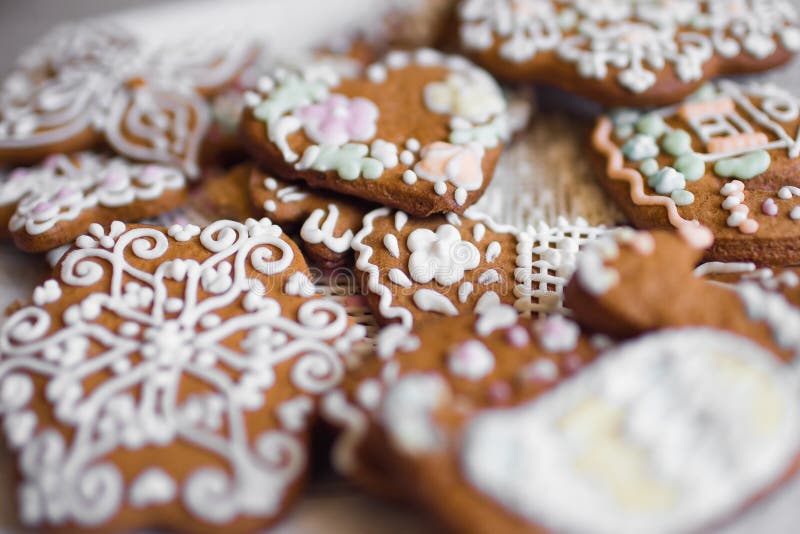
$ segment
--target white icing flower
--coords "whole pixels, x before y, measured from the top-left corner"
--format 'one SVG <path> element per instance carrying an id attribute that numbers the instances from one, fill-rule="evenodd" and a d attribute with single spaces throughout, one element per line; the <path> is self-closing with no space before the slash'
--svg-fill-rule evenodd
<path id="1" fill-rule="evenodd" d="M 477 248 L 472 243 L 462 240 L 457 228 L 449 224 L 443 224 L 438 227 L 435 233 L 427 229 L 416 229 L 409 235 L 407 243 L 409 249 L 412 253 L 409 259 L 408 269 L 412 279 L 419 283 L 428 283 L 433 280 L 442 285 L 448 286 L 463 280 L 465 271 L 474 269 L 480 264 L 480 254 Z"/>
<path id="2" fill-rule="evenodd" d="M 430 83 L 424 88 L 424 97 L 426 106 L 434 112 L 451 114 L 478 123 L 485 122 L 492 116 L 502 112 L 506 107 L 506 103 L 498 85 L 489 75 L 481 71 L 471 71 L 467 73 L 459 72 L 451 73 L 445 81 Z"/>

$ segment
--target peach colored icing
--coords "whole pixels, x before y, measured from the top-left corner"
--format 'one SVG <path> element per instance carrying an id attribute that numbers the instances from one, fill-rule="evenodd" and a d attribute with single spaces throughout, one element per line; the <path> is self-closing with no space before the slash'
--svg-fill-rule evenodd
<path id="1" fill-rule="evenodd" d="M 707 144 L 709 152 L 714 153 L 720 153 L 735 152 L 755 147 L 765 146 L 768 142 L 768 138 L 763 132 L 755 132 L 753 133 L 745 133 L 721 137 L 716 137 L 709 140 Z"/>
<path id="2" fill-rule="evenodd" d="M 690 122 L 693 118 L 707 116 L 713 114 L 728 114 L 735 111 L 735 105 L 733 100 L 727 96 L 713 101 L 693 102 L 689 102 L 679 105 L 678 115 L 687 122 Z"/>
<path id="3" fill-rule="evenodd" d="M 613 127 L 611 120 L 607 117 L 602 117 L 594 132 L 592 140 L 594 148 L 606 156 L 608 160 L 606 171 L 610 179 L 626 181 L 630 187 L 630 196 L 633 204 L 643 206 L 662 206 L 667 212 L 668 220 L 691 246 L 702 249 L 710 246 L 714 239 L 712 232 L 696 220 L 686 220 L 681 216 L 675 203 L 670 197 L 658 195 L 649 195 L 645 193 L 643 176 L 636 170 L 625 167 L 623 153 L 612 141 L 610 137 Z"/>

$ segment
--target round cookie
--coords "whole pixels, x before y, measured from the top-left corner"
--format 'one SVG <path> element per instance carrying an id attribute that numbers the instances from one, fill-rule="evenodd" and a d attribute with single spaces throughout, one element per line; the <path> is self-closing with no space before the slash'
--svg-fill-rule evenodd
<path id="1" fill-rule="evenodd" d="M 562 219 L 552 227 L 542 224 L 521 230 L 497 223 L 472 208 L 460 216 L 453 213 L 425 219 L 411 218 L 404 212 L 380 207 L 364 216 L 363 227 L 354 237 L 352 245 L 356 253 L 356 266 L 371 309 L 381 323 L 400 321 L 406 327 L 435 316 L 456 316 L 500 302 L 513 305 L 522 313 L 540 313 L 564 311 L 560 292 L 574 269 L 575 256 L 582 245 L 602 234 L 605 229 L 590 226 L 580 219 L 573 225 Z"/>
<path id="2" fill-rule="evenodd" d="M 398 332 L 378 339 L 376 359 L 369 361 L 371 372 L 345 382 L 346 390 L 327 394 L 322 414 L 348 428 L 336 452 L 339 467 L 358 474 L 358 444 L 379 433 L 384 463 L 392 466 L 403 488 L 453 532 L 613 532 L 698 531 L 725 520 L 780 483 L 795 469 L 800 443 L 800 413 L 793 399 L 797 381 L 776 356 L 749 340 L 724 331 L 701 328 L 665 330 L 608 349 L 592 343 L 573 324 L 559 317 L 536 321 L 518 318 L 514 310 L 500 307 L 482 314 L 435 321 L 420 327 L 411 337 Z"/>
<path id="3" fill-rule="evenodd" d="M 0 206 L 9 216 L 0 220 L 18 247 L 29 252 L 45 252 L 69 243 L 86 231 L 90 223 L 107 224 L 114 220 L 142 220 L 172 210 L 186 199 L 186 179 L 178 169 L 154 164 L 145 165 L 134 164 L 122 158 L 87 152 L 70 155 L 50 155 L 41 166 L 29 168 L 16 168 L 0 185 Z"/>
<path id="4" fill-rule="evenodd" d="M 248 106 L 240 123 L 243 140 L 254 157 L 278 177 L 287 180 L 302 180 L 314 187 L 319 187 L 402 209 L 419 217 L 450 211 L 461 212 L 480 197 L 492 177 L 503 143 L 509 136 L 506 103 L 498 86 L 490 76 L 461 57 L 444 55 L 428 48 L 412 52 L 390 52 L 383 62 L 368 66 L 365 75 L 354 78 L 342 78 L 328 66 L 312 66 L 300 71 L 277 70 L 273 77 L 262 77 L 257 91 L 247 94 Z"/>
<path id="5" fill-rule="evenodd" d="M 703 326 L 726 331 L 748 338 L 787 361 L 800 357 L 800 292 L 797 284 L 769 286 L 752 281 L 745 281 L 733 287 L 711 282 L 694 275 L 693 271 L 703 255 L 703 251 L 691 247 L 674 234 L 665 232 L 639 233 L 627 229 L 609 235 L 588 247 L 578 256 L 576 272 L 565 289 L 565 298 L 577 321 L 591 330 L 617 337 L 632 337 L 645 332 L 666 328 Z"/>
<path id="6" fill-rule="evenodd" d="M 307 268 L 297 248 L 268 220 L 218 221 L 203 229 L 190 225 L 167 228 L 112 223 L 108 229 L 95 224 L 60 261 L 53 277 L 33 292 L 33 303 L 14 312 L 0 328 L 0 403 L 6 442 L 18 458 L 20 519 L 27 527 L 61 532 L 127 531 L 150 528 L 198 532 L 250 532 L 271 526 L 297 496 L 308 469 L 308 442 L 317 396 L 337 384 L 344 374 L 343 356 L 349 355 L 364 329 L 351 326 L 344 308 L 329 300 L 314 298 Z"/>
<path id="7" fill-rule="evenodd" d="M 706 81 L 720 75 L 765 71 L 785 63 L 800 49 L 800 16 L 790 0 L 752 2 L 745 0 L 709 0 L 666 2 L 632 2 L 625 0 L 594 2 L 590 0 L 461 0 L 459 4 L 455 23 L 462 49 L 476 61 L 499 78 L 516 82 L 543 82 L 610 106 L 649 107 L 674 103 L 689 95 Z"/>
<path id="8" fill-rule="evenodd" d="M 741 85 L 728 81 L 721 81 L 705 88 L 679 105 L 643 113 L 623 109 L 599 119 L 592 138 L 599 181 L 636 227 L 646 229 L 675 227 L 686 237 L 704 248 L 713 243 L 706 255 L 706 259 L 721 261 L 753 261 L 777 266 L 800 263 L 800 183 L 797 171 L 800 167 L 800 148 L 796 140 L 800 117 L 800 100 L 777 86 L 758 84 Z"/>

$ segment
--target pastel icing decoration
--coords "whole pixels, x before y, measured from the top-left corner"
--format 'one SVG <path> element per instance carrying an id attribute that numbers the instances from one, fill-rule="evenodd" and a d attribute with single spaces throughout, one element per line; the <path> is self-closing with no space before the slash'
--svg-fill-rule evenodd
<path id="1" fill-rule="evenodd" d="M 51 156 L 41 166 L 16 169 L 8 179 L 0 182 L 0 206 L 11 215 L 5 222 L 8 234 L 19 248 L 29 252 L 46 252 L 70 243 L 88 229 L 89 222 L 108 223 L 116 219 L 141 220 L 157 216 L 184 202 L 187 182 L 185 175 L 178 168 L 154 164 L 135 164 L 123 158 L 106 156 L 89 152 L 83 152 L 69 156 L 60 154 Z"/>
<path id="2" fill-rule="evenodd" d="M 588 1 L 544 0 L 461 0 L 457 5 L 453 33 L 458 35 L 462 49 L 473 59 L 501 79 L 512 82 L 539 82 L 553 85 L 608 106 L 647 108 L 678 103 L 718 75 L 739 74 L 769 70 L 786 62 L 800 49 L 798 14 L 790 0 L 756 4 L 707 0 L 694 2 L 648 3 L 603 2 L 598 6 Z M 681 112 L 687 117 L 697 113 L 722 112 L 733 108 L 733 101 L 723 98 L 685 105 Z M 657 114 L 651 114 L 638 123 L 634 121 L 623 128 L 659 137 L 664 130 L 658 123 Z"/>
<path id="3" fill-rule="evenodd" d="M 591 144 L 601 156 L 597 161 L 598 180 L 635 227 L 646 229 L 673 227 L 695 246 L 706 251 L 706 259 L 712 261 L 749 261 L 790 266 L 800 261 L 800 230 L 791 216 L 792 210 L 800 204 L 800 196 L 788 193 L 794 188 L 800 191 L 800 146 L 797 142 L 796 122 L 800 117 L 800 101 L 788 91 L 774 85 L 754 82 L 743 84 L 723 80 L 709 84 L 681 104 L 653 110 L 644 115 L 617 111 L 598 119 Z M 656 156 L 640 159 L 650 151 L 654 144 L 661 148 Z M 665 125 L 651 130 L 648 125 L 659 122 L 650 117 L 658 117 Z M 629 130 L 624 126 L 639 125 Z"/>
<path id="4" fill-rule="evenodd" d="M 735 178 L 743 180 L 748 180 L 763 173 L 769 168 L 771 161 L 769 153 L 763 149 L 758 151 L 738 157 L 723 159 L 716 162 L 714 166 L 714 172 L 720 176 L 728 178 Z"/>
<path id="5" fill-rule="evenodd" d="M 481 196 L 492 177 L 502 146 L 509 139 L 510 125 L 506 101 L 497 83 L 485 72 L 461 57 L 445 55 L 432 49 L 391 52 L 381 61 L 367 67 L 359 77 L 343 77 L 325 65 L 313 65 L 293 70 L 280 69 L 270 76 L 262 77 L 256 90 L 248 93 L 242 124 L 245 145 L 256 159 L 285 181 L 303 181 L 314 189 L 324 189 L 405 210 L 416 217 L 452 211 L 460 214 Z"/>

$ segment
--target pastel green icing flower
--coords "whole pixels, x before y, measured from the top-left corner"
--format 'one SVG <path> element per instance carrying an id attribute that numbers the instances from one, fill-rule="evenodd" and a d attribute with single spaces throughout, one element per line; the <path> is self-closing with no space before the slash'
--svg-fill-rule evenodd
<path id="1" fill-rule="evenodd" d="M 356 180 L 360 175 L 367 179 L 376 179 L 380 177 L 384 170 L 383 164 L 375 158 L 367 157 L 369 149 L 366 145 L 357 143 L 349 143 L 339 147 L 328 145 L 319 146 L 319 152 L 311 165 L 312 169 L 322 172 L 334 170 L 345 180 Z"/>
<path id="2" fill-rule="evenodd" d="M 320 101 L 328 95 L 328 88 L 326 84 L 320 81 L 309 81 L 296 73 L 291 73 L 274 88 L 265 99 L 252 111 L 255 117 L 269 124 L 276 120 L 283 115 L 304 106 Z"/>
<path id="3" fill-rule="evenodd" d="M 689 152 L 691 152 L 691 137 L 685 130 L 673 130 L 665 135 L 662 141 L 662 148 L 668 153 L 674 156 L 679 156 Z"/>
<path id="4" fill-rule="evenodd" d="M 659 149 L 655 140 L 650 136 L 642 134 L 636 134 L 627 141 L 622 147 L 622 152 L 627 159 L 633 161 L 639 161 L 650 158 L 656 157 L 659 153 Z"/>
<path id="5" fill-rule="evenodd" d="M 718 175 L 725 178 L 735 178 L 743 180 L 748 180 L 764 172 L 769 168 L 771 161 L 769 153 L 763 149 L 740 156 L 718 160 L 714 167 L 714 172 Z"/>
<path id="6" fill-rule="evenodd" d="M 672 167 L 664 167 L 648 178 L 647 182 L 650 187 L 660 194 L 667 195 L 678 189 L 684 189 L 687 184 L 683 175 Z"/>
<path id="7" fill-rule="evenodd" d="M 705 175 L 705 162 L 694 153 L 687 153 L 677 158 L 674 164 L 674 168 L 683 174 L 687 181 L 697 181 Z"/>

